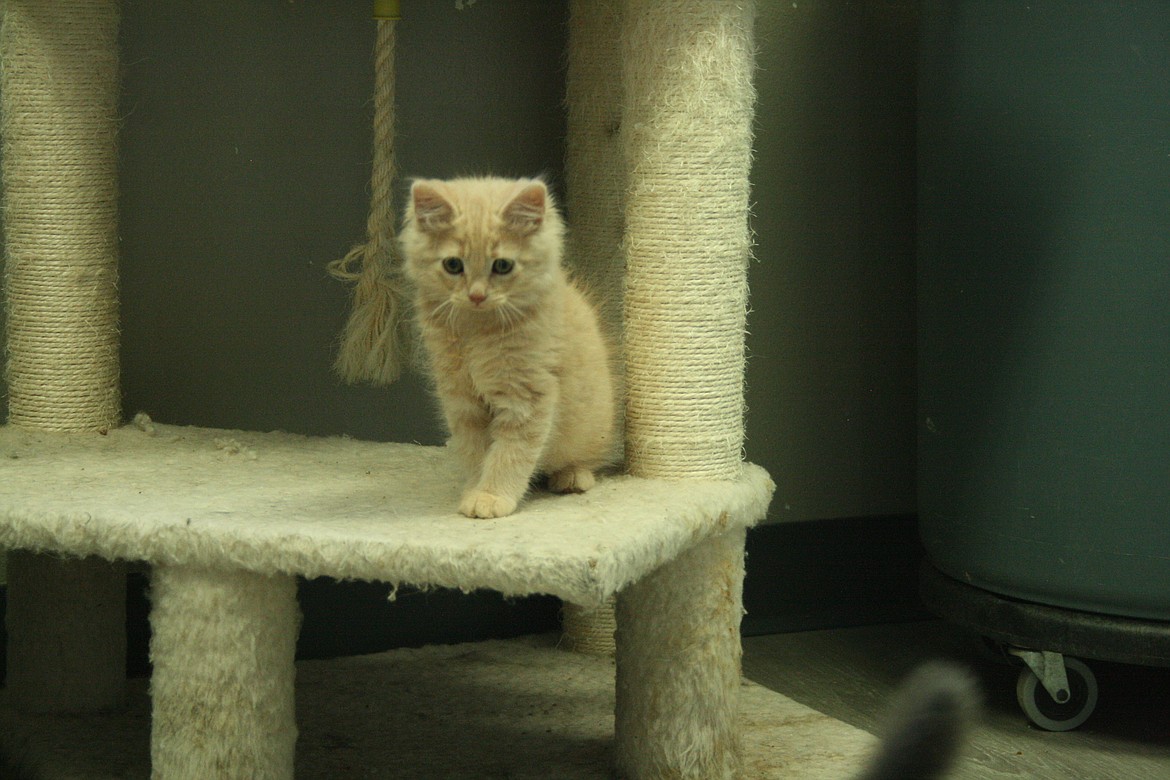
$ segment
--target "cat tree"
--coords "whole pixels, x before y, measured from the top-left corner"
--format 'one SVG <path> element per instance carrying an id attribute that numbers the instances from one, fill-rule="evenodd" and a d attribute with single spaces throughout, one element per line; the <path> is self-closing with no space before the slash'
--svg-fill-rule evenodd
<path id="1" fill-rule="evenodd" d="M 293 777 L 296 730 L 293 693 L 297 574 L 558 596 L 589 611 L 617 599 L 617 761 L 631 778 L 731 778 L 738 769 L 736 710 L 739 689 L 744 529 L 764 516 L 773 485 L 761 468 L 742 463 L 742 397 L 750 144 L 753 5 L 741 0 L 636 0 L 572 3 L 569 206 L 576 230 L 572 255 L 591 264 L 585 276 L 608 281 L 606 317 L 624 321 L 627 476 L 609 479 L 584 496 L 534 497 L 513 517 L 475 522 L 453 514 L 451 466 L 441 448 L 161 426 L 142 419 L 121 428 L 118 384 L 116 183 L 117 3 L 7 0 L 0 36 L 8 335 L 9 424 L 0 430 L 0 544 L 9 550 L 9 705 L 36 712 L 94 711 L 116 706 L 122 697 L 121 560 L 152 563 L 152 766 L 156 778 Z M 393 21 L 380 21 L 379 46 L 393 45 Z"/>

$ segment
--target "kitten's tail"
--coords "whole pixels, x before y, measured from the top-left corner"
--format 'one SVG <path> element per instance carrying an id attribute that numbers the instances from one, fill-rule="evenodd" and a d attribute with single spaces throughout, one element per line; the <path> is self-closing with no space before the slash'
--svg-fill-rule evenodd
<path id="1" fill-rule="evenodd" d="M 855 780 L 931 780 L 942 777 L 954 764 L 978 715 L 981 698 L 976 681 L 967 670 L 949 663 L 931 662 L 919 668 L 903 683 L 891 709 L 884 739 L 871 763 Z"/>

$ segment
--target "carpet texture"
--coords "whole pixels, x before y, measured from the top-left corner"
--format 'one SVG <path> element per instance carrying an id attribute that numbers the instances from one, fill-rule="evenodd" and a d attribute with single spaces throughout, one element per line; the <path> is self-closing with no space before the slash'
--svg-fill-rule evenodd
<path id="1" fill-rule="evenodd" d="M 539 637 L 404 650 L 343 659 L 300 662 L 297 669 L 298 740 L 296 777 L 300 780 L 338 780 L 362 778 L 458 780 L 523 779 L 599 780 L 612 777 L 614 669 L 612 661 L 556 649 L 554 636 Z M 19 780 L 101 780 L 149 778 L 149 706 L 143 681 L 132 687 L 130 710 L 118 715 L 77 717 L 17 715 L 0 707 L 0 771 Z M 740 721 L 744 747 L 744 778 L 764 780 L 843 780 L 855 771 L 876 742 L 870 735 L 752 683 L 743 682 Z"/>
<path id="2" fill-rule="evenodd" d="M 446 448 L 149 424 L 95 434 L 53 434 L 0 426 L 0 547 L 214 568 L 473 589 L 487 588 L 511 595 L 546 593 L 585 607 L 595 606 L 699 541 L 763 519 L 774 485 L 762 468 L 745 463 L 739 479 L 677 482 L 619 476 L 602 479 L 589 493 L 561 496 L 535 491 L 512 517 L 472 520 L 456 513 L 460 480 Z"/>

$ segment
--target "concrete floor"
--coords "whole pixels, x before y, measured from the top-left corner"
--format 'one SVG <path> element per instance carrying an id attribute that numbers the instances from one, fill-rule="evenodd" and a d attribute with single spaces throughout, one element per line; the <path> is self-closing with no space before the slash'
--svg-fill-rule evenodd
<path id="1" fill-rule="evenodd" d="M 748 678 L 826 714 L 873 733 L 879 732 L 886 702 L 900 679 L 919 663 L 930 658 L 948 658 L 966 663 L 981 679 L 986 699 L 984 718 L 954 775 L 954 780 L 1001 780 L 1008 778 L 1035 780 L 1150 780 L 1170 777 L 1170 670 L 1088 662 L 1099 681 L 1100 701 L 1092 717 L 1076 731 L 1056 733 L 1039 730 L 1028 722 L 1015 700 L 1017 668 L 998 662 L 976 638 L 944 622 L 925 622 L 745 638 L 744 672 Z"/>

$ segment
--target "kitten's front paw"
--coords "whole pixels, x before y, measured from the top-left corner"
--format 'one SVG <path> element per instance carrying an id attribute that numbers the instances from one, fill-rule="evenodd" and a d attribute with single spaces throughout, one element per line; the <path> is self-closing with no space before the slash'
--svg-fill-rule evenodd
<path id="1" fill-rule="evenodd" d="M 465 494 L 459 506 L 459 512 L 466 516 L 476 518 L 492 518 L 501 517 L 511 514 L 517 507 L 516 500 L 481 491 L 473 490 Z"/>
<path id="2" fill-rule="evenodd" d="M 595 483 L 595 478 L 591 470 L 581 467 L 571 466 L 549 475 L 549 488 L 552 492 L 561 493 L 584 492 L 590 489 Z"/>

